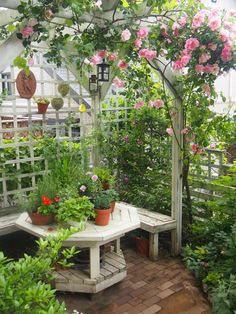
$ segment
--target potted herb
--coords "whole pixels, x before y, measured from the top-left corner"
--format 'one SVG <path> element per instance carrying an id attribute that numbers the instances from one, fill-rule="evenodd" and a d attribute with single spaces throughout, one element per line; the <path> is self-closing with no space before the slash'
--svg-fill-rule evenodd
<path id="1" fill-rule="evenodd" d="M 98 167 L 94 168 L 94 174 L 97 175 L 102 185 L 103 189 L 103 190 L 107 190 L 111 188 L 114 185 L 115 181 L 115 177 L 112 175 L 111 174 L 110 169 L 105 167 Z"/>
<path id="2" fill-rule="evenodd" d="M 120 200 L 119 199 L 119 195 L 118 192 L 114 189 L 108 189 L 110 190 L 106 190 L 105 193 L 109 196 L 111 207 L 111 212 L 115 211 L 114 210 L 116 201 Z"/>
<path id="3" fill-rule="evenodd" d="M 38 98 L 34 98 L 36 103 L 37 103 L 38 107 L 38 113 L 42 114 L 45 113 L 46 113 L 48 106 L 50 102 L 47 98 L 39 97 Z"/>
<path id="4" fill-rule="evenodd" d="M 95 223 L 95 224 L 100 226 L 104 226 L 108 225 L 110 217 L 111 209 L 110 203 L 110 199 L 109 195 L 103 192 L 101 192 L 96 194 L 93 200 L 93 202 L 96 214 Z"/>
<path id="5" fill-rule="evenodd" d="M 51 101 L 51 106 L 56 110 L 60 110 L 62 108 L 64 104 L 64 100 L 60 97 L 54 97 Z"/>
<path id="6" fill-rule="evenodd" d="M 76 226 L 82 226 L 80 225 L 84 223 L 90 218 L 95 217 L 94 209 L 93 211 L 94 206 L 90 201 L 88 197 L 84 196 L 80 197 L 72 197 L 61 202 L 56 216 L 57 220 L 61 222 L 65 222 L 71 225 Z"/>
<path id="7" fill-rule="evenodd" d="M 62 95 L 60 96 L 65 97 L 69 92 L 70 88 L 69 84 L 65 83 L 60 83 L 58 86 L 58 92 Z"/>

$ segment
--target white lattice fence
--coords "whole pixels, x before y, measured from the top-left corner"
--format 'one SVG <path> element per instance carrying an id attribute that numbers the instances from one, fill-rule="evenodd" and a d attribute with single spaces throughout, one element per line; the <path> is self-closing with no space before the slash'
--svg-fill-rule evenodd
<path id="1" fill-rule="evenodd" d="M 58 69 L 46 63 L 43 57 L 43 51 L 34 56 L 35 63 L 30 69 L 35 75 L 37 82 L 37 87 L 35 96 L 52 98 L 59 96 L 57 89 L 58 83 L 65 81 L 70 85 L 70 93 L 64 99 L 64 104 L 63 108 L 57 111 L 50 106 L 45 114 L 38 114 L 36 105 L 32 99 L 28 100 L 20 98 L 15 85 L 15 80 L 19 70 L 12 66 L 8 68 L 2 73 L 0 73 L 0 91 L 7 88 L 9 93 L 6 99 L 0 107 L 0 193 L 1 207 L 8 207 L 14 203 L 13 198 L 17 193 L 21 193 L 33 190 L 38 177 L 44 173 L 47 168 L 43 158 L 40 154 L 37 146 L 40 139 L 44 134 L 48 134 L 52 137 L 59 141 L 79 142 L 82 136 L 86 135 L 91 131 L 93 123 L 91 105 L 91 97 L 78 83 L 75 77 L 64 67 Z M 79 113 L 79 105 L 83 102 L 87 105 L 87 113 Z"/>

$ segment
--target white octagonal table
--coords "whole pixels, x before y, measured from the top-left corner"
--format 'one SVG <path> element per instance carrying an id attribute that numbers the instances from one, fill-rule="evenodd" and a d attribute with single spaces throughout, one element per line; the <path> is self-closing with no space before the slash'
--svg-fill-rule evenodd
<path id="1" fill-rule="evenodd" d="M 74 270 L 75 269 L 57 271 L 56 275 L 55 286 L 57 290 L 65 291 L 82 292 L 94 293 L 102 290 L 123 279 L 126 275 L 126 265 L 122 251 L 120 249 L 120 238 L 130 231 L 140 227 L 140 222 L 137 211 L 134 207 L 122 202 L 117 202 L 114 211 L 111 215 L 109 225 L 105 226 L 96 226 L 94 222 L 88 221 L 85 230 L 74 234 L 64 242 L 64 246 L 75 246 L 81 248 L 89 248 L 90 252 L 90 271 Z M 16 221 L 16 226 L 25 231 L 38 237 L 47 237 L 48 235 L 57 234 L 57 225 L 47 226 L 39 226 L 33 225 L 27 213 L 22 213 Z M 102 267 L 100 267 L 100 246 L 115 240 L 116 242 L 115 251 L 106 253 Z"/>

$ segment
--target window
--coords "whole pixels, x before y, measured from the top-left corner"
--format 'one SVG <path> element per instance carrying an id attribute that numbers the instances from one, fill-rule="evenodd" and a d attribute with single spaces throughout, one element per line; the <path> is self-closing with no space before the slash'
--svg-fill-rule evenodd
<path id="1" fill-rule="evenodd" d="M 2 91 L 6 90 L 8 95 L 12 95 L 12 88 L 11 83 L 12 82 L 6 81 L 11 79 L 11 75 L 10 72 L 6 72 L 1 74 L 2 82 Z"/>

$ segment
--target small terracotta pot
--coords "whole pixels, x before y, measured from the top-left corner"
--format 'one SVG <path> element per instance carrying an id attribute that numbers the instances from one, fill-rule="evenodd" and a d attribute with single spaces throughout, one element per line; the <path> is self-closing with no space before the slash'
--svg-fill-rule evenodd
<path id="1" fill-rule="evenodd" d="M 149 257 L 149 241 L 148 239 L 144 239 L 139 237 L 135 237 L 136 249 L 137 253 L 144 257 Z"/>
<path id="2" fill-rule="evenodd" d="M 48 225 L 54 222 L 55 220 L 55 216 L 53 214 L 47 215 L 43 215 L 39 213 L 35 212 L 33 212 L 28 214 L 32 222 L 32 224 L 37 225 Z"/>
<path id="3" fill-rule="evenodd" d="M 95 209 L 95 210 L 97 214 L 96 218 L 95 219 L 95 224 L 99 226 L 104 226 L 108 225 L 110 217 L 111 209 L 111 208 L 107 209 L 102 209 L 104 210 L 99 209 Z"/>
<path id="4" fill-rule="evenodd" d="M 42 114 L 45 113 L 46 113 L 48 106 L 48 104 L 37 103 L 38 107 L 38 113 Z"/>
<path id="5" fill-rule="evenodd" d="M 107 190 L 110 189 L 110 185 L 109 182 L 105 182 L 107 181 L 103 182 L 102 183 L 102 188 L 103 190 Z"/>
<path id="6" fill-rule="evenodd" d="M 114 201 L 112 201 L 110 205 L 111 211 L 111 213 L 113 213 L 115 206 L 116 202 Z"/>

